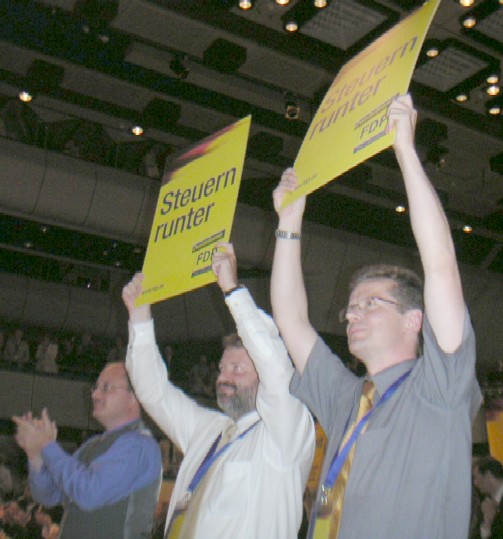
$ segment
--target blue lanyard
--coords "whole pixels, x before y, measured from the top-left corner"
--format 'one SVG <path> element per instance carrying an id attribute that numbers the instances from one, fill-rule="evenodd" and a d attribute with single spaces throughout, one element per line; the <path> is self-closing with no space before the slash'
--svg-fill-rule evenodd
<path id="1" fill-rule="evenodd" d="M 221 438 L 222 434 L 219 434 L 213 443 L 193 478 L 188 487 L 187 492 L 190 493 L 194 492 L 200 482 L 215 460 L 231 446 L 235 442 L 241 439 L 258 424 L 260 420 L 258 420 L 236 438 L 225 445 L 216 452 L 215 451 Z"/>
<path id="2" fill-rule="evenodd" d="M 368 422 L 375 409 L 391 398 L 401 384 L 409 375 L 411 371 L 410 369 L 397 379 L 386 391 L 381 398 L 357 424 L 352 434 L 342 449 L 335 454 L 324 482 L 324 487 L 332 488 L 349 453 L 355 442 L 362 430 Z"/>

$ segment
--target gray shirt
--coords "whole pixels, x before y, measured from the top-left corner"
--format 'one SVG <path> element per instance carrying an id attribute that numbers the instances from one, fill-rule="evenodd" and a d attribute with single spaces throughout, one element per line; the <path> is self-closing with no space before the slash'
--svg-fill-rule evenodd
<path id="1" fill-rule="evenodd" d="M 480 389 L 475 377 L 475 339 L 468 313 L 466 313 L 462 346 L 454 353 L 446 354 L 440 349 L 427 318 L 423 323 L 424 353 L 421 358 L 400 363 L 374 376 L 377 397 L 381 397 L 388 387 L 406 371 L 412 369 L 410 374 L 392 397 L 375 411 L 364 434 L 358 438 L 353 463 L 346 488 L 339 539 L 466 539 L 468 531 L 471 495 L 471 419 L 481 403 Z M 328 437 L 327 453 L 321 477 L 323 481 L 346 428 L 356 414 L 363 381 L 345 367 L 319 337 L 311 353 L 302 377 L 297 372 L 292 380 L 291 391 L 307 404 L 320 422 Z"/>

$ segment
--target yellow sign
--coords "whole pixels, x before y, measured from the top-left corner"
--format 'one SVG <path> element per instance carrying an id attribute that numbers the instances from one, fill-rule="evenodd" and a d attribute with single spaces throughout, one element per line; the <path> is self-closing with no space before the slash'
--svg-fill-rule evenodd
<path id="1" fill-rule="evenodd" d="M 423 41 L 440 1 L 431 0 L 425 4 L 375 41 L 342 68 L 328 90 L 306 134 L 294 164 L 299 182 L 298 189 L 284 197 L 283 207 L 297 198 L 312 192 L 341 174 L 391 145 L 394 139 L 394 133 L 386 134 L 387 112 L 390 103 L 395 96 L 406 94 Z"/>
<path id="2" fill-rule="evenodd" d="M 229 241 L 241 178 L 251 120 L 248 116 L 202 141 L 175 161 L 174 167 L 164 173 L 142 272 L 145 277 L 143 284 L 143 293 L 137 301 L 137 305 L 157 302 L 205 285 L 216 280 L 211 270 L 212 256 L 217 242 Z"/>

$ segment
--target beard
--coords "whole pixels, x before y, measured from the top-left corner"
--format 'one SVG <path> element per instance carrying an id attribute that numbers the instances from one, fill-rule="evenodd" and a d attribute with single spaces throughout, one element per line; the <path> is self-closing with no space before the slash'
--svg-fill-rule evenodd
<path id="1" fill-rule="evenodd" d="M 258 383 L 251 386 L 239 387 L 234 384 L 226 383 L 217 384 L 217 403 L 221 410 L 234 420 L 238 419 L 244 415 L 256 409 L 256 403 L 255 405 Z M 234 390 L 234 392 L 230 394 L 222 391 L 222 388 L 230 388 Z"/>

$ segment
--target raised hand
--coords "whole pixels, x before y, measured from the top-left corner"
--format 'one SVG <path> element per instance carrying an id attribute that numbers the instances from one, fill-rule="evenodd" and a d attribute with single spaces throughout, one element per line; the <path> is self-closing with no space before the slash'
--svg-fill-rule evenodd
<path id="1" fill-rule="evenodd" d="M 55 422 L 51 420 L 46 409 L 44 409 L 40 419 L 33 418 L 32 413 L 28 412 L 22 416 L 14 416 L 12 419 L 18 428 L 15 437 L 18 444 L 26 453 L 30 461 L 40 461 L 43 448 L 50 443 L 55 441 L 57 437 L 57 428 Z"/>
<path id="2" fill-rule="evenodd" d="M 286 193 L 296 190 L 297 184 L 297 176 L 295 170 L 292 168 L 288 168 L 283 173 L 278 185 L 273 192 L 273 201 L 275 210 L 281 219 L 288 219 L 292 218 L 296 221 L 301 220 L 305 208 L 306 198 L 304 195 L 284 208 L 281 208 Z"/>
<path id="3" fill-rule="evenodd" d="M 393 129 L 397 130 L 393 146 L 395 150 L 399 150 L 405 147 L 414 147 L 415 130 L 417 118 L 417 112 L 414 108 L 410 93 L 393 99 L 388 111 L 388 116 L 387 133 Z"/>
<path id="4" fill-rule="evenodd" d="M 129 314 L 129 318 L 132 323 L 139 323 L 148 321 L 152 318 L 150 305 L 148 304 L 137 307 L 135 306 L 135 302 L 142 292 L 142 283 L 145 277 L 140 273 L 136 273 L 132 279 L 123 289 L 122 294 L 122 298 Z"/>
<path id="5" fill-rule="evenodd" d="M 230 243 L 220 242 L 217 246 L 218 250 L 213 254 L 212 265 L 212 269 L 217 279 L 218 284 L 223 292 L 230 290 L 238 285 L 237 278 L 237 262 L 234 251 L 233 245 Z"/>

